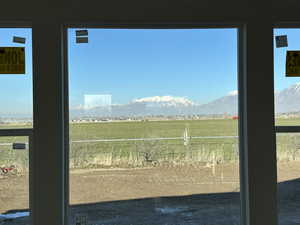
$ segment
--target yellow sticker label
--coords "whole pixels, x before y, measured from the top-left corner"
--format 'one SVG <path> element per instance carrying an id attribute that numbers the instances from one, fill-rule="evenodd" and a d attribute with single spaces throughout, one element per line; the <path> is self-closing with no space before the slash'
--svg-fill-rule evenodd
<path id="1" fill-rule="evenodd" d="M 25 74 L 25 48 L 23 47 L 0 47 L 0 74 Z"/>
<path id="2" fill-rule="evenodd" d="M 286 76 L 289 77 L 296 77 L 300 76 L 300 51 L 287 51 L 286 58 Z"/>

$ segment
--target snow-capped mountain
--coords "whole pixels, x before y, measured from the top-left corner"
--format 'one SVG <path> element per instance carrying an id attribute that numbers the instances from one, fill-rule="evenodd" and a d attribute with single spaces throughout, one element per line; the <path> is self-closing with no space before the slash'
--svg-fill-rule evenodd
<path id="1" fill-rule="evenodd" d="M 195 103 L 188 99 L 183 97 L 164 96 L 155 96 L 153 97 L 149 97 L 137 99 L 133 100 L 134 103 L 147 103 L 145 104 L 156 106 L 154 105 L 167 106 L 174 106 L 178 107 L 185 106 L 191 106 L 195 105 Z"/>
<path id="2" fill-rule="evenodd" d="M 73 110 L 73 114 L 76 114 L 77 117 L 81 115 L 82 116 L 147 116 L 160 115 L 164 116 L 187 115 L 193 115 L 198 114 L 202 115 L 213 114 L 236 114 L 237 110 L 237 91 L 234 91 L 223 97 L 209 103 L 201 105 L 194 102 L 188 99 L 183 97 L 165 96 L 158 96 L 148 97 L 136 99 L 127 104 L 112 105 L 108 108 L 109 107 L 96 107 L 92 109 L 86 110 Z"/>
<path id="3" fill-rule="evenodd" d="M 238 93 L 236 90 L 230 92 L 225 96 L 215 100 L 206 104 L 197 104 L 190 100 L 186 98 L 181 97 L 163 96 L 158 96 L 139 99 L 134 101 L 136 103 L 145 103 L 147 111 L 151 114 L 166 115 L 187 115 L 198 114 L 202 115 L 215 114 L 229 114 L 236 115 L 238 110 L 238 104 L 237 99 Z"/>
<path id="4" fill-rule="evenodd" d="M 138 116 L 161 115 L 165 116 L 182 115 L 203 115 L 220 114 L 237 115 L 238 109 L 238 92 L 235 90 L 222 97 L 210 102 L 206 104 L 198 104 L 184 97 L 164 96 L 155 96 L 136 99 L 126 104 L 112 105 L 108 108 L 98 107 L 88 110 L 72 110 L 73 114 L 89 116 Z M 277 92 L 275 92 L 275 113 L 279 113 L 300 112 L 300 83 L 296 83 L 285 89 Z"/>

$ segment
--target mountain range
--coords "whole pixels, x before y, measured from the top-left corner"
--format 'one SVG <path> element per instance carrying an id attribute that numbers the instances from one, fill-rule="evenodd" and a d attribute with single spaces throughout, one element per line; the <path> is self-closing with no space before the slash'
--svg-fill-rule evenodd
<path id="1" fill-rule="evenodd" d="M 275 112 L 278 113 L 284 113 L 299 112 L 300 110 L 300 83 L 296 83 L 285 89 L 281 91 L 277 92 L 275 92 Z"/>
<path id="2" fill-rule="evenodd" d="M 87 109 L 84 109 L 84 107 L 78 107 L 71 110 L 71 117 L 115 117 L 126 116 L 130 117 L 139 116 L 164 116 L 187 115 L 201 115 L 222 114 L 226 113 L 232 115 L 237 114 L 237 91 L 234 91 L 223 97 L 206 104 L 198 104 L 188 99 L 183 97 L 165 96 L 156 96 L 137 99 L 133 100 L 126 104 L 117 104 L 104 107 L 95 107 Z"/>
<path id="3" fill-rule="evenodd" d="M 220 115 L 224 114 L 231 115 L 237 115 L 238 107 L 238 91 L 232 91 L 226 95 L 210 102 L 205 104 L 198 104 L 184 97 L 164 96 L 159 96 L 147 97 L 133 100 L 126 104 L 115 104 L 104 107 L 96 107 L 89 109 L 84 109 L 84 107 L 71 109 L 71 117 L 94 117 L 109 116 L 113 117 L 124 116 L 164 116 L 187 115 Z M 296 83 L 285 89 L 275 93 L 275 113 L 285 113 L 300 112 L 300 83 Z"/>
<path id="4" fill-rule="evenodd" d="M 74 107 L 70 109 L 70 118 L 91 117 L 122 117 L 153 116 L 198 115 L 220 115 L 224 114 L 231 115 L 237 115 L 238 107 L 238 91 L 232 91 L 226 95 L 205 104 L 196 103 L 185 97 L 163 96 L 155 96 L 135 99 L 128 103 L 124 104 L 114 104 L 107 106 L 98 106 L 86 109 L 82 106 Z M 280 91 L 275 92 L 275 114 L 288 113 L 300 113 L 300 83 L 296 83 Z M 0 117 L 14 117 L 14 115 L 9 116 L 0 112 Z"/>

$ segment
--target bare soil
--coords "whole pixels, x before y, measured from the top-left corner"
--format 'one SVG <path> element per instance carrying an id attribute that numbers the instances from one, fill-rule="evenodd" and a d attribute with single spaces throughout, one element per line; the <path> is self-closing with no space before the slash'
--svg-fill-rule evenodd
<path id="1" fill-rule="evenodd" d="M 239 168 L 237 164 L 220 164 L 216 166 L 194 166 L 190 165 L 164 166 L 129 169 L 79 169 L 71 171 L 70 180 L 70 198 L 71 202 L 70 219 L 70 224 L 75 224 L 74 218 L 76 214 L 88 215 L 89 224 L 130 225 L 183 225 L 188 224 L 213 225 L 217 224 L 228 225 L 240 224 Z M 300 224 L 300 162 L 283 162 L 278 164 L 279 215 L 280 225 Z M 0 177 L 0 213 L 4 213 L 28 209 L 28 176 L 8 176 Z M 0 224 L 10 225 L 29 224 L 27 217 L 13 220 L 0 222 Z"/>

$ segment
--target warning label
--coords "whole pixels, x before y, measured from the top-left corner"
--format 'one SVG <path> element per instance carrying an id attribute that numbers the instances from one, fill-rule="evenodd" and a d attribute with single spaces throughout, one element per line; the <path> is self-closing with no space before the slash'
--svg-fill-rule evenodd
<path id="1" fill-rule="evenodd" d="M 287 51 L 286 58 L 286 76 L 292 77 L 296 77 L 300 76 L 300 51 Z"/>
<path id="2" fill-rule="evenodd" d="M 25 74 L 25 48 L 23 47 L 0 47 L 0 74 Z"/>

